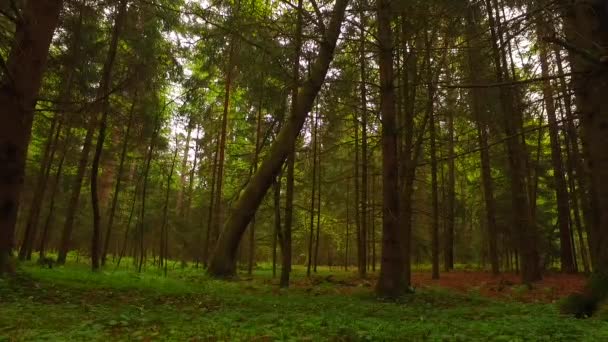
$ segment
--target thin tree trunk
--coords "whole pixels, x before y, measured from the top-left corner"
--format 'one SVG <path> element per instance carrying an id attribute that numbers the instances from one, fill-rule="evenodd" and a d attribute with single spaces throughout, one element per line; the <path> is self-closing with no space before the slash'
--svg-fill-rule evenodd
<path id="1" fill-rule="evenodd" d="M 154 130 L 150 139 L 150 144 L 148 148 L 143 176 L 143 184 L 141 205 L 139 225 L 139 261 L 137 267 L 139 273 L 141 273 L 145 256 L 144 240 L 145 220 L 145 214 L 147 194 L 148 182 L 150 168 L 157 137 L 159 133 L 161 124 L 160 119 L 160 112 L 155 120 Z"/>
<path id="2" fill-rule="evenodd" d="M 42 260 L 45 256 L 45 251 L 52 223 L 54 219 L 55 203 L 58 189 L 62 174 L 63 166 L 71 140 L 72 134 L 72 130 L 70 127 L 67 132 L 63 146 L 63 150 L 60 158 L 58 162 L 57 168 L 51 190 L 50 196 L 50 200 L 48 212 L 42 234 L 40 239 L 39 248 L 39 259 Z"/>
<path id="3" fill-rule="evenodd" d="M 91 192 L 93 212 L 93 232 L 91 250 L 92 269 L 95 271 L 99 269 L 100 263 L 101 218 L 98 191 L 98 182 L 99 164 L 105 139 L 109 112 L 109 91 L 113 69 L 116 57 L 118 42 L 123 23 L 124 17 L 126 13 L 127 0 L 122 0 L 117 6 L 111 41 L 107 57 L 102 73 L 102 78 L 99 88 L 99 97 L 103 96 L 101 107 L 101 118 L 99 122 L 99 129 L 96 147 L 91 169 Z"/>
<path id="4" fill-rule="evenodd" d="M 514 222 L 519 251 L 521 255 L 522 281 L 527 284 L 540 280 L 541 276 L 540 262 L 538 250 L 536 226 L 532 219 L 532 215 L 527 181 L 529 176 L 526 166 L 526 153 L 525 148 L 522 144 L 522 138 L 518 133 L 522 113 L 515 108 L 515 95 L 509 87 L 501 87 L 500 93 L 505 133 L 507 137 L 507 146 L 509 165 L 511 171 L 510 180 Z M 493 8 L 489 0 L 487 0 L 486 4 L 492 38 L 491 42 L 498 83 L 503 83 L 508 76 L 506 58 L 504 52 L 499 49 L 498 44 L 499 38 L 502 44 L 502 35 L 496 22 Z"/>
<path id="5" fill-rule="evenodd" d="M 435 121 L 434 104 L 435 91 L 434 86 L 431 80 L 433 79 L 432 72 L 431 47 L 431 42 L 427 36 L 426 43 L 426 54 L 427 80 L 428 84 L 427 91 L 427 112 L 429 116 L 430 148 L 431 169 L 432 203 L 432 249 L 432 279 L 439 279 L 439 212 L 438 191 L 437 168 L 436 127 Z"/>
<path id="6" fill-rule="evenodd" d="M 345 246 L 345 250 L 344 267 L 345 271 L 348 271 L 349 254 L 349 250 L 350 218 L 350 181 L 351 180 L 347 181 L 346 198 L 346 223 Z"/>
<path id="7" fill-rule="evenodd" d="M 318 118 L 318 114 L 316 111 L 313 118 L 311 118 L 311 122 L 313 125 L 313 129 L 312 146 L 313 150 L 312 159 L 312 186 L 310 202 L 310 222 L 308 246 L 307 276 L 310 277 L 311 273 L 311 268 L 313 255 L 314 235 L 314 221 L 316 208 L 315 205 L 316 198 L 315 195 L 316 191 L 317 169 L 317 140 Z"/>
<path id="8" fill-rule="evenodd" d="M 210 274 L 216 277 L 234 276 L 235 272 L 235 262 L 236 250 L 242 235 L 268 189 L 271 185 L 292 148 L 308 114 L 312 108 L 315 99 L 325 79 L 329 66 L 333 58 L 334 51 L 348 2 L 348 0 L 337 0 L 327 29 L 321 43 L 317 59 L 312 68 L 310 75 L 298 93 L 297 100 L 297 108 L 282 128 L 277 138 L 271 147 L 268 155 L 239 198 L 225 224 L 224 229 L 211 259 L 209 270 Z"/>
<path id="9" fill-rule="evenodd" d="M 259 159 L 259 155 L 261 148 L 260 144 L 262 136 L 261 128 L 262 120 L 262 100 L 263 96 L 261 96 L 257 115 L 256 126 L 256 138 L 253 170 L 256 171 L 258 166 Z M 253 270 L 255 255 L 255 215 L 251 221 L 249 229 L 248 270 L 248 275 L 251 275 Z M 274 241 L 273 245 L 274 261 L 276 258 L 276 234 L 274 234 L 273 241 Z"/>
<path id="10" fill-rule="evenodd" d="M 295 147 L 296 137 L 289 147 L 287 158 L 286 199 L 284 231 L 283 234 L 283 248 L 282 246 L 283 255 L 280 284 L 280 287 L 287 288 L 289 285 L 290 274 L 292 266 L 292 236 L 293 214 L 295 159 Z M 300 64 L 302 45 L 303 15 L 303 0 L 298 0 L 297 15 L 294 42 L 294 55 L 292 69 L 292 76 L 291 99 L 290 118 L 295 117 L 298 106 L 298 92 L 300 84 Z"/>
<path id="11" fill-rule="evenodd" d="M 57 112 L 52 120 L 49 135 L 45 145 L 39 173 L 35 190 L 31 205 L 29 210 L 23 242 L 19 251 L 19 260 L 30 260 L 38 229 L 38 223 L 41 211 L 42 204 L 45 194 L 51 171 L 52 165 L 57 148 L 61 132 L 63 119 L 58 117 L 62 114 Z"/>
<path id="12" fill-rule="evenodd" d="M 359 49 L 360 78 L 361 80 L 360 88 L 361 106 L 361 187 L 361 203 L 356 205 L 358 208 L 357 215 L 361 214 L 361 219 L 359 219 L 360 243 L 359 243 L 361 263 L 365 267 L 360 267 L 359 274 L 360 278 L 365 278 L 366 274 L 368 243 L 367 235 L 368 235 L 367 219 L 368 207 L 367 209 L 368 193 L 368 157 L 367 128 L 368 113 L 367 108 L 367 90 L 366 86 L 367 78 L 365 50 L 366 46 L 365 42 L 366 38 L 365 33 L 366 22 L 365 13 L 361 10 L 360 17 L 361 23 Z M 357 163 L 357 174 L 359 166 Z"/>
<path id="13" fill-rule="evenodd" d="M 213 216 L 213 240 L 216 241 L 217 237 L 220 233 L 220 226 L 222 225 L 223 213 L 224 210 L 222 201 L 223 195 L 224 175 L 225 157 L 227 133 L 228 118 L 230 110 L 230 104 L 233 76 L 235 45 L 236 43 L 233 39 L 230 43 L 229 49 L 228 62 L 226 68 L 226 75 L 222 118 L 220 139 L 219 140 L 219 148 L 216 179 L 215 199 L 214 208 L 215 212 Z"/>
<path id="14" fill-rule="evenodd" d="M 113 197 L 109 214 L 108 224 L 106 230 L 105 239 L 101 259 L 101 264 L 103 267 L 106 263 L 106 259 L 111 239 L 115 215 L 117 209 L 119 196 L 120 194 L 122 182 L 122 175 L 124 171 L 124 165 L 127 153 L 130 135 L 131 130 L 134 118 L 134 110 L 137 99 L 137 94 L 135 94 L 133 98 L 129 112 L 129 117 L 126 130 L 124 135 L 119 164 L 114 190 Z"/>
<path id="15" fill-rule="evenodd" d="M 272 249 L 272 260 L 273 278 L 277 277 L 276 276 L 277 254 L 277 240 L 280 240 L 281 246 L 285 245 L 282 242 L 283 239 L 277 239 L 281 233 L 281 203 L 280 199 L 281 183 L 281 175 L 279 175 L 275 181 L 273 185 L 274 189 L 274 198 L 273 196 L 274 204 L 274 225 Z M 284 253 L 284 251 L 281 252 Z"/>
<path id="16" fill-rule="evenodd" d="M 488 249 L 492 273 L 496 276 L 500 271 L 498 248 L 498 240 L 496 214 L 496 205 L 494 195 L 494 186 L 491 171 L 491 162 L 489 153 L 488 138 L 488 128 L 486 124 L 486 120 L 483 116 L 484 107 L 483 102 L 484 94 L 482 89 L 471 89 L 470 97 L 477 130 L 477 135 L 480 152 L 482 185 L 483 189 L 488 239 Z M 468 72 L 471 83 L 480 83 L 480 79 L 477 67 L 481 63 L 482 59 L 480 48 L 473 45 L 479 35 L 479 25 L 480 13 L 479 6 L 471 6 L 468 11 L 466 27 L 467 39 L 469 43 L 468 50 Z M 506 260 L 510 263 L 510 258 L 507 254 Z"/>
<path id="17" fill-rule="evenodd" d="M 159 265 L 163 265 L 164 260 L 164 276 L 167 277 L 168 241 L 168 210 L 172 179 L 175 168 L 176 163 L 179 149 L 178 150 L 177 138 L 176 140 L 176 145 L 169 173 L 167 177 L 166 190 L 165 199 L 163 209 L 163 213 L 161 229 L 161 241 L 159 257 Z"/>
<path id="18" fill-rule="evenodd" d="M 314 268 L 313 270 L 316 274 L 319 261 L 320 235 L 321 225 L 320 223 L 321 219 L 321 200 L 322 176 L 321 169 L 322 171 L 321 164 L 321 147 L 318 136 L 318 131 L 317 133 L 317 137 L 316 141 L 318 153 L 317 161 L 318 165 L 317 167 L 318 169 L 318 178 L 317 185 L 318 183 L 317 200 L 317 215 L 316 240 L 315 249 Z M 319 115 L 319 113 L 316 114 Z"/>
<path id="19" fill-rule="evenodd" d="M 542 82 L 542 88 L 549 126 L 549 131 L 554 181 L 556 195 L 558 216 L 557 221 L 560 233 L 560 259 L 562 272 L 571 273 L 577 272 L 574 264 L 573 247 L 571 238 L 570 211 L 567 186 L 564 176 L 564 170 L 559 137 L 559 130 L 554 99 L 554 90 L 549 80 L 550 74 L 548 57 L 549 52 L 545 43 L 541 42 L 539 45 L 539 55 L 542 77 L 546 79 Z M 537 33 L 538 37 L 542 37 L 548 34 L 547 24 L 542 16 L 542 12 L 537 17 Z"/>
<path id="20" fill-rule="evenodd" d="M 587 233 L 587 240 L 588 242 L 590 230 L 593 224 L 590 202 L 589 190 L 587 192 L 589 181 L 589 174 L 584 167 L 579 148 L 579 135 L 574 120 L 574 116 L 572 112 L 572 100 L 568 86 L 565 79 L 561 54 L 559 50 L 555 47 L 554 52 L 559 76 L 560 74 L 559 83 L 561 95 L 564 103 L 564 110 L 566 118 L 565 122 L 565 126 L 567 141 L 571 155 L 569 156 L 567 165 L 569 174 L 576 173 L 576 177 L 568 177 L 571 184 L 572 207 L 574 211 L 578 229 L 581 230 L 581 225 L 580 212 L 582 210 L 585 233 Z M 586 248 L 584 239 L 579 239 L 584 262 L 591 250 L 590 248 Z M 593 260 L 592 256 L 586 261 L 590 270 L 591 268 L 591 263 L 589 259 Z M 579 209 L 579 198 L 580 199 L 580 211 Z"/>
<path id="21" fill-rule="evenodd" d="M 449 271 L 454 269 L 454 242 L 455 212 L 455 152 L 454 111 L 456 99 L 456 95 L 453 90 L 448 89 L 448 104 L 447 119 L 448 141 L 448 164 L 447 187 L 447 195 L 445 227 L 445 241 L 444 246 L 445 270 Z"/>
<path id="22" fill-rule="evenodd" d="M 207 223 L 206 237 L 205 242 L 203 248 L 203 263 L 206 268 L 208 264 L 209 252 L 209 248 L 211 244 L 210 240 L 212 237 L 211 232 L 213 229 L 214 216 L 215 208 L 215 199 L 217 171 L 218 158 L 219 154 L 220 140 L 221 131 L 218 132 L 216 148 L 214 155 L 214 158 L 212 174 L 211 185 L 210 199 Z"/>
<path id="23" fill-rule="evenodd" d="M 55 129 L 59 120 L 59 113 L 56 113 L 51 121 L 49 132 L 42 155 L 42 158 L 34 192 L 30 206 L 23 238 L 18 255 L 19 260 L 23 261 L 31 258 L 31 252 L 34 242 L 43 199 L 53 159 L 51 157 L 51 149 L 54 149 L 60 134 L 60 129 Z M 26 258 L 29 254 L 30 258 Z"/>
<path id="24" fill-rule="evenodd" d="M 176 211 L 180 217 L 184 217 L 184 193 L 186 189 L 186 177 L 189 172 L 187 170 L 189 153 L 190 151 L 190 144 L 192 135 L 193 125 L 193 119 L 194 118 L 190 117 L 187 124 L 186 131 L 186 140 L 184 149 L 184 153 L 182 159 L 180 174 L 180 188 L 178 189 L 176 205 Z"/>

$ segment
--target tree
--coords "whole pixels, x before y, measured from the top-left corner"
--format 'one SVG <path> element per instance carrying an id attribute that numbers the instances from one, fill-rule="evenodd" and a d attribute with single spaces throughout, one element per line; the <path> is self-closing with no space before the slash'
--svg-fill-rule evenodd
<path id="1" fill-rule="evenodd" d="M 580 115 L 582 127 L 582 137 L 586 154 L 586 164 L 590 171 L 591 180 L 590 189 L 592 220 L 590 230 L 590 248 L 595 272 L 608 275 L 608 234 L 606 230 L 608 226 L 608 184 L 604 181 L 608 175 L 608 151 L 604 148 L 608 140 L 608 109 L 607 100 L 605 95 L 608 90 L 605 46 L 608 44 L 608 15 L 605 2 L 599 1 L 560 0 L 564 16 L 564 30 L 565 40 L 553 39 L 554 43 L 561 45 L 569 51 L 571 67 L 574 74 L 572 80 L 577 100 L 576 102 Z"/>
<path id="2" fill-rule="evenodd" d="M 380 275 L 376 290 L 380 296 L 395 297 L 399 296 L 408 290 L 408 282 L 405 269 L 403 247 L 404 240 L 398 224 L 399 200 L 397 172 L 397 134 L 395 120 L 395 88 L 393 82 L 393 35 L 391 25 L 391 0 L 378 0 L 376 5 L 378 30 L 379 58 L 378 63 L 380 67 L 380 107 L 382 118 L 383 190 L 383 213 L 382 246 L 382 257 Z"/>
<path id="3" fill-rule="evenodd" d="M 0 60 L 3 71 L 0 83 L 0 105 L 3 109 L 3 123 L 0 129 L 0 161 L 0 208 L 0 275 L 9 270 L 9 259 L 13 245 L 14 235 L 20 196 L 25 169 L 25 163 L 32 125 L 34 110 L 46 63 L 48 53 L 54 30 L 57 25 L 62 4 L 61 0 L 27 1 L 16 25 L 15 36 L 9 56 L 6 62 Z"/>
<path id="4" fill-rule="evenodd" d="M 281 129 L 279 135 L 271 147 L 268 157 L 263 161 L 234 206 L 233 210 L 227 219 L 222 233 L 210 261 L 208 272 L 214 277 L 226 277 L 235 275 L 235 260 L 237 247 L 242 235 L 269 187 L 280 170 L 283 163 L 296 139 L 320 89 L 332 60 L 348 0 L 337 0 L 329 24 L 326 29 L 323 39 L 320 44 L 320 48 L 317 59 L 313 65 L 309 76 L 298 93 L 296 109 L 287 122 Z"/>

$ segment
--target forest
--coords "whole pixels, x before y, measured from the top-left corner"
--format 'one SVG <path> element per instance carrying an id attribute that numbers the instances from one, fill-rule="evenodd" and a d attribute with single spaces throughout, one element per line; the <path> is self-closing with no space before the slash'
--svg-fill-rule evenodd
<path id="1" fill-rule="evenodd" d="M 608 0 L 0 0 L 0 341 L 170 340 L 175 341 L 386 341 L 608 341 Z"/>

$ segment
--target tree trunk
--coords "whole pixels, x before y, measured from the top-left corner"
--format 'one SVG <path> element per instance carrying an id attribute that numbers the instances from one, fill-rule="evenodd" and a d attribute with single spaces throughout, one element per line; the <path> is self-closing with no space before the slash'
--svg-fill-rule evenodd
<path id="1" fill-rule="evenodd" d="M 106 230 L 105 239 L 101 257 L 101 264 L 103 267 L 106 263 L 106 259 L 111 239 L 114 220 L 118 204 L 118 201 L 121 189 L 122 181 L 122 175 L 124 171 L 124 165 L 127 153 L 130 135 L 131 130 L 134 118 L 134 110 L 137 99 L 137 94 L 135 94 L 133 98 L 129 112 L 129 117 L 126 130 L 124 135 L 119 164 L 113 196 L 109 214 L 108 224 Z"/>
<path id="2" fill-rule="evenodd" d="M 160 115 L 162 114 L 158 113 L 155 122 L 147 153 L 145 160 L 145 166 L 143 174 L 143 178 L 142 195 L 139 225 L 138 235 L 139 239 L 139 253 L 138 273 L 141 273 L 145 256 L 144 241 L 145 219 L 146 200 L 147 198 L 148 181 L 152 159 L 157 137 L 161 128 Z"/>
<path id="3" fill-rule="evenodd" d="M 344 271 L 348 271 L 349 255 L 349 251 L 350 217 L 350 180 L 348 180 L 346 186 L 346 221 L 345 244 L 345 248 L 344 267 Z"/>
<path id="4" fill-rule="evenodd" d="M 273 185 L 274 189 L 274 225 L 272 249 L 272 266 L 273 278 L 277 277 L 276 276 L 277 254 L 277 242 L 280 242 L 281 246 L 283 246 L 283 238 L 279 239 L 279 235 L 282 235 L 281 228 L 281 202 L 280 197 L 281 185 L 281 175 L 279 175 L 275 181 Z M 284 254 L 283 248 L 281 247 L 282 254 Z"/>
<path id="5" fill-rule="evenodd" d="M 180 174 L 180 188 L 178 189 L 176 205 L 176 211 L 180 217 L 184 218 L 184 193 L 186 189 L 186 179 L 189 172 L 187 170 L 189 153 L 190 151 L 190 143 L 192 135 L 193 126 L 193 118 L 189 118 L 188 123 L 186 129 L 186 140 L 184 149 L 184 153 L 182 159 Z"/>
<path id="6" fill-rule="evenodd" d="M 59 187 L 62 174 L 63 166 L 71 140 L 72 134 L 72 130 L 70 127 L 67 132 L 63 146 L 63 151 L 61 152 L 61 156 L 58 162 L 57 168 L 51 190 L 50 196 L 50 200 L 48 212 L 45 222 L 40 240 L 39 247 L 39 260 L 43 259 L 45 256 L 45 251 L 52 223 L 54 219 L 55 204 L 57 193 Z"/>
<path id="7" fill-rule="evenodd" d="M 34 110 L 54 30 L 57 24 L 62 4 L 62 0 L 41 0 L 26 2 L 16 27 L 15 38 L 5 66 L 5 71 L 0 82 L 0 107 L 3 111 L 0 129 L 0 186 L 0 275 L 9 271 L 9 259 L 12 252 L 17 215 L 25 170 L 26 158 L 32 126 Z"/>
<path id="8" fill-rule="evenodd" d="M 178 153 L 178 149 L 177 138 L 176 140 L 176 145 L 174 153 L 171 164 L 169 173 L 167 177 L 166 190 L 164 203 L 163 210 L 163 215 L 161 229 L 161 241 L 159 257 L 160 262 L 158 264 L 162 266 L 164 260 L 164 276 L 167 276 L 168 243 L 168 212 L 170 193 L 171 187 L 171 183 L 177 160 Z"/>
<path id="9" fill-rule="evenodd" d="M 34 193 L 30 207 L 22 244 L 18 256 L 21 261 L 26 260 L 30 260 L 38 229 L 38 223 L 41 211 L 42 203 L 45 197 L 46 187 L 48 183 L 52 165 L 59 141 L 62 125 L 62 118 L 59 119 L 60 113 L 56 113 L 53 118 L 46 143 L 44 149 L 42 159 Z"/>
<path id="10" fill-rule="evenodd" d="M 577 107 L 582 128 L 583 149 L 587 155 L 587 166 L 590 171 L 591 181 L 590 187 L 592 220 L 590 229 L 590 248 L 593 261 L 594 272 L 606 275 L 608 271 L 608 184 L 608 151 L 605 147 L 608 143 L 608 100 L 606 96 L 608 92 L 608 69 L 606 62 L 608 39 L 608 12 L 605 1 L 597 0 L 586 1 L 576 0 L 561 0 L 564 10 L 564 30 L 569 48 L 572 70 L 574 74 L 572 80 L 577 100 Z"/>
<path id="11" fill-rule="evenodd" d="M 477 88 L 473 88 L 470 93 L 471 107 L 475 121 L 480 154 L 481 168 L 481 173 L 488 239 L 488 250 L 492 272 L 495 276 L 500 273 L 496 211 L 496 206 L 494 194 L 494 183 L 492 178 L 491 165 L 488 142 L 488 128 L 486 122 L 487 120 L 483 117 L 484 109 L 484 90 Z M 480 13 L 479 6 L 471 6 L 467 14 L 466 29 L 467 39 L 469 43 L 468 50 L 468 72 L 471 83 L 475 84 L 480 83 L 481 79 L 477 70 L 477 66 L 481 65 L 482 57 L 480 48 L 472 45 L 479 42 L 475 38 L 479 36 L 479 25 Z M 511 261 L 508 255 L 506 260 Z"/>
<path id="12" fill-rule="evenodd" d="M 378 63 L 380 68 L 380 107 L 382 123 L 383 183 L 383 223 L 382 256 L 380 275 L 376 290 L 379 295 L 389 297 L 398 297 L 407 291 L 408 283 L 404 260 L 404 243 L 403 234 L 399 226 L 399 199 L 397 170 L 398 166 L 397 155 L 397 134 L 395 104 L 395 90 L 393 76 L 393 37 L 391 25 L 392 17 L 391 0 L 378 0 L 376 5 L 377 15 L 379 55 Z"/>
<path id="13" fill-rule="evenodd" d="M 211 185 L 210 199 L 207 223 L 206 239 L 203 248 L 203 262 L 206 268 L 208 264 L 209 254 L 209 249 L 211 245 L 211 242 L 214 218 L 215 206 L 216 205 L 215 200 L 216 184 L 217 172 L 217 168 L 220 144 L 219 143 L 220 139 L 221 131 L 218 132 L 216 148 L 214 155 L 214 158 L 212 174 Z"/>
<path id="14" fill-rule="evenodd" d="M 318 127 L 317 130 L 317 136 L 316 140 L 317 150 L 317 159 L 318 179 L 317 183 L 318 187 L 317 196 L 317 206 L 316 241 L 315 247 L 314 268 L 313 270 L 316 274 L 319 261 L 320 235 L 321 223 L 321 190 L 322 186 L 321 159 L 321 146 L 319 141 L 318 132 Z M 317 117 L 319 114 L 317 111 Z"/>
<path id="15" fill-rule="evenodd" d="M 567 157 L 566 166 L 568 174 L 568 179 L 572 211 L 574 215 L 574 220 L 579 238 L 579 244 L 585 273 L 589 273 L 591 269 L 588 246 L 583 235 L 583 228 L 586 232 L 587 242 L 589 237 L 588 230 L 591 225 L 591 216 L 589 204 L 589 196 L 587 196 L 588 173 L 584 170 L 580 154 L 578 133 L 574 123 L 572 108 L 572 100 L 564 75 L 561 53 L 556 47 L 554 50 L 559 77 L 559 87 L 563 103 L 562 113 L 566 116 L 562 116 L 562 120 L 564 124 L 563 128 L 566 138 L 566 145 Z M 581 211 L 583 215 L 583 219 L 581 221 Z"/>
<path id="16" fill-rule="evenodd" d="M 314 116 L 311 120 L 313 125 L 312 150 L 313 148 L 312 161 L 312 186 L 310 202 L 311 203 L 310 210 L 310 224 L 308 246 L 307 276 L 310 277 L 311 273 L 311 268 L 313 255 L 314 235 L 314 227 L 315 209 L 316 211 L 315 203 L 316 199 L 315 195 L 316 191 L 317 169 L 317 139 L 318 117 L 318 113 L 315 111 Z"/>
<path id="17" fill-rule="evenodd" d="M 126 12 L 127 0 L 121 0 L 116 9 L 116 15 L 110 45 L 102 73 L 102 78 L 100 83 L 98 97 L 102 97 L 101 110 L 101 118 L 99 122 L 99 129 L 94 157 L 93 158 L 91 170 L 91 192 L 93 212 L 93 232 L 91 250 L 92 269 L 95 271 L 99 269 L 100 261 L 101 219 L 98 190 L 98 183 L 99 163 L 100 161 L 106 134 L 109 111 L 109 91 L 111 83 L 112 73 L 115 61 L 119 38 Z"/>
<path id="18" fill-rule="evenodd" d="M 235 205 L 234 209 L 225 224 L 224 229 L 216 247 L 209 266 L 209 272 L 212 276 L 219 277 L 233 276 L 235 272 L 235 262 L 236 250 L 241 237 L 247 226 L 277 174 L 292 148 L 317 95 L 325 79 L 329 65 L 333 59 L 333 55 L 343 19 L 348 0 L 337 0 L 334 9 L 331 19 L 320 45 L 319 53 L 310 75 L 299 91 L 297 98 L 297 108 L 282 128 L 277 138 L 271 147 L 268 155 L 250 181 Z"/>
<path id="19" fill-rule="evenodd" d="M 573 249 L 571 237 L 570 214 L 570 210 L 567 186 L 564 176 L 564 171 L 559 134 L 559 129 L 557 120 L 553 86 L 549 80 L 550 74 L 548 57 L 549 53 L 546 43 L 539 42 L 539 57 L 541 68 L 542 77 L 545 79 L 542 84 L 542 88 L 549 127 L 548 126 L 550 140 L 552 165 L 557 204 L 557 222 L 560 234 L 560 259 L 562 272 L 571 273 L 577 272 L 574 264 Z M 542 11 L 537 17 L 537 35 L 540 39 L 549 33 Z"/>
<path id="20" fill-rule="evenodd" d="M 427 114 L 429 117 L 430 148 L 431 170 L 431 183 L 432 191 L 431 195 L 432 201 L 432 230 L 431 234 L 432 238 L 431 248 L 432 252 L 432 279 L 439 279 L 439 210 L 437 166 L 436 129 L 434 107 L 435 88 L 432 81 L 433 77 L 432 72 L 431 48 L 431 43 L 427 36 L 426 43 L 426 56 L 427 78 L 428 85 L 427 88 Z"/>
<path id="21" fill-rule="evenodd" d="M 448 89 L 447 118 L 448 142 L 448 164 L 447 187 L 447 200 L 446 206 L 444 254 L 445 264 L 444 266 L 446 271 L 454 270 L 454 238 L 455 216 L 455 153 L 454 110 L 456 102 L 456 95 L 453 89 Z"/>
<path id="22" fill-rule="evenodd" d="M 296 139 L 294 139 L 287 156 L 286 200 L 285 215 L 282 249 L 283 256 L 280 283 L 280 287 L 285 288 L 289 287 L 289 282 L 292 263 L 292 237 L 293 215 L 294 182 L 295 164 L 295 143 Z M 294 44 L 294 56 L 292 70 L 293 83 L 291 89 L 291 100 L 290 117 L 295 116 L 298 105 L 298 92 L 300 84 L 300 58 L 302 46 L 303 14 L 303 0 L 298 0 L 297 15 Z"/>
<path id="23" fill-rule="evenodd" d="M 256 136 L 254 160 L 253 170 L 256 171 L 258 166 L 259 158 L 261 147 L 260 145 L 262 136 L 261 128 L 262 124 L 262 96 L 261 96 L 257 115 L 256 126 Z M 253 268 L 255 261 L 255 215 L 250 223 L 249 232 L 249 242 L 248 269 L 248 275 L 252 275 Z M 276 232 L 273 238 L 273 252 L 275 257 L 273 261 L 276 259 Z M 276 264 L 273 262 L 273 266 Z"/>
<path id="24" fill-rule="evenodd" d="M 367 120 L 367 90 L 366 85 L 367 79 L 366 68 L 365 43 L 366 37 L 364 29 L 360 29 L 360 47 L 359 58 L 361 83 L 360 87 L 361 105 L 361 191 L 361 203 L 357 204 L 358 208 L 357 214 L 362 216 L 359 221 L 361 241 L 359 247 L 361 250 L 361 258 L 360 262 L 364 265 L 367 265 L 367 259 L 368 243 L 367 236 L 368 234 L 367 221 L 368 175 L 368 165 Z M 362 28 L 366 28 L 366 20 L 365 15 L 362 10 L 360 17 Z M 359 274 L 362 279 L 366 276 L 366 267 L 360 267 Z"/>
<path id="25" fill-rule="evenodd" d="M 222 225 L 224 208 L 223 207 L 223 196 L 224 174 L 225 156 L 227 133 L 228 118 L 230 110 L 230 104 L 233 75 L 235 46 L 236 42 L 234 40 L 230 42 L 228 60 L 226 68 L 226 74 L 222 121 L 220 138 L 218 142 L 219 148 L 217 167 L 215 195 L 213 222 L 213 230 L 214 234 L 213 238 L 214 242 L 218 238 L 214 235 L 220 234 L 220 226 Z"/>
<path id="26" fill-rule="evenodd" d="M 506 144 L 507 148 L 510 172 L 510 182 L 514 222 L 513 222 L 521 260 L 521 270 L 522 282 L 528 284 L 542 279 L 539 258 L 536 226 L 532 219 L 532 215 L 529 194 L 529 185 L 527 181 L 529 177 L 526 153 L 519 130 L 521 126 L 522 114 L 515 106 L 515 95 L 510 87 L 500 87 L 500 94 L 504 127 L 507 138 Z M 503 51 L 499 50 L 498 41 L 503 41 L 500 29 L 500 23 L 495 20 L 492 6 L 489 0 L 486 4 L 492 38 L 491 43 L 498 82 L 503 83 L 508 77 L 506 58 Z"/>

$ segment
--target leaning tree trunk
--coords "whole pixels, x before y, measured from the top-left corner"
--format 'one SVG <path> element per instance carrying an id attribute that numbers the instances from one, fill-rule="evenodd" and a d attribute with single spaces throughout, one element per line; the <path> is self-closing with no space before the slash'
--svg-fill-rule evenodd
<path id="1" fill-rule="evenodd" d="M 2 123 L 0 127 L 0 174 L 0 275 L 9 270 L 9 258 L 12 252 L 17 215 L 25 171 L 26 158 L 33 120 L 34 110 L 54 30 L 57 24 L 62 4 L 62 0 L 38 0 L 36 1 L 27 1 L 18 19 L 14 40 L 0 82 L 0 108 L 2 108 Z"/>
<path id="2" fill-rule="evenodd" d="M 210 261 L 209 272 L 212 276 L 219 277 L 234 276 L 236 269 L 235 260 L 238 244 L 248 224 L 275 178 L 280 171 L 282 165 L 290 152 L 319 91 L 324 81 L 330 64 L 333 59 L 334 51 L 344 16 L 348 0 L 337 0 L 329 25 L 323 39 L 320 43 L 320 50 L 316 61 L 312 68 L 310 75 L 299 91 L 297 99 L 297 108 L 282 128 L 276 140 L 271 147 L 268 155 L 252 178 L 235 205 L 231 214 L 227 219 L 222 233 Z"/>

